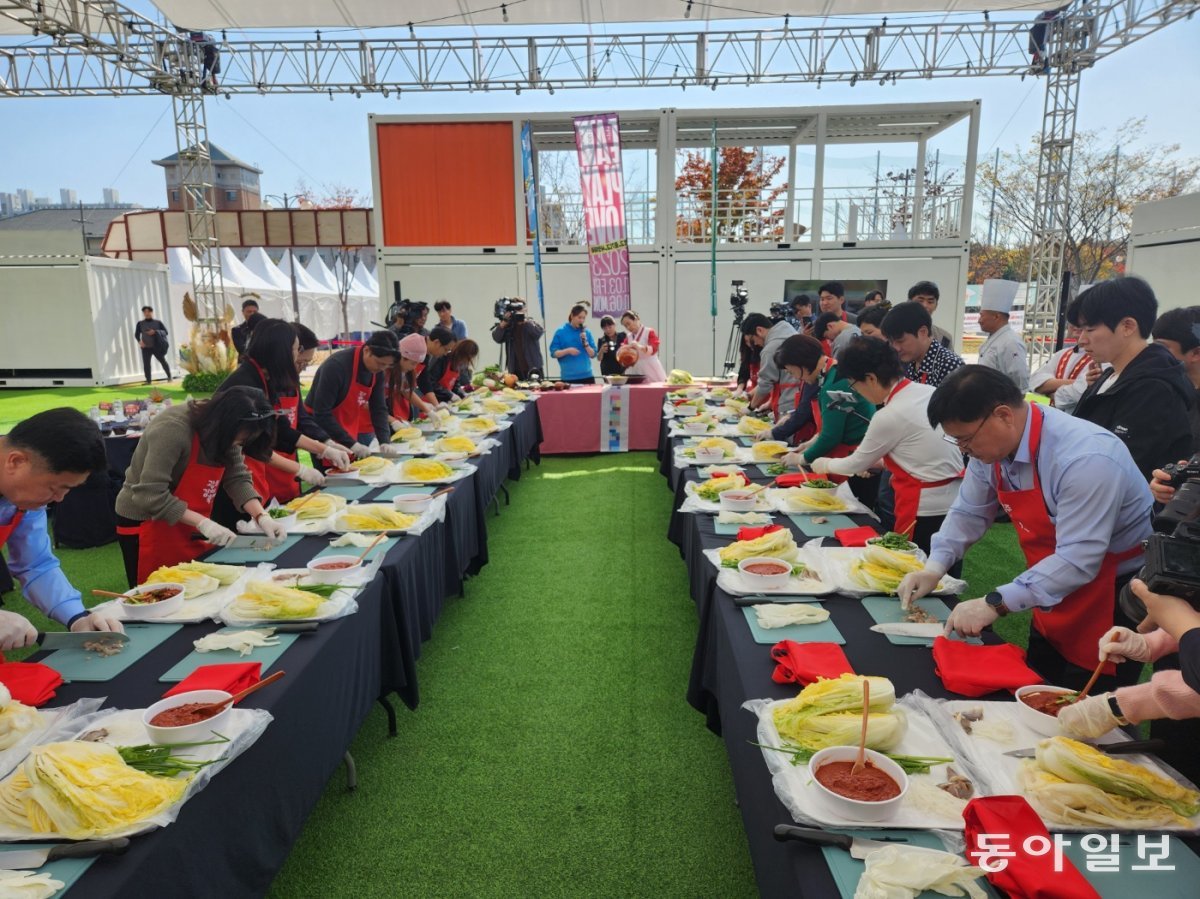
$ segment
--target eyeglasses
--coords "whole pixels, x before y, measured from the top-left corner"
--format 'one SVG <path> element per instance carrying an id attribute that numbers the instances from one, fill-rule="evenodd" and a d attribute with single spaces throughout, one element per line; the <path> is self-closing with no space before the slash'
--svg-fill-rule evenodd
<path id="1" fill-rule="evenodd" d="M 978 435 L 986 423 L 999 407 L 998 404 L 983 418 L 979 426 L 968 436 L 964 438 L 956 437 L 943 433 L 942 439 L 949 443 L 956 445 L 960 449 L 966 449 Z"/>

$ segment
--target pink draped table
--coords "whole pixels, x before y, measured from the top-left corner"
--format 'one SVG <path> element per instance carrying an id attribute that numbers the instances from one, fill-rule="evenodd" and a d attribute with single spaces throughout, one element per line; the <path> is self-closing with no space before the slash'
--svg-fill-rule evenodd
<path id="1" fill-rule="evenodd" d="M 603 409 L 602 394 L 606 391 L 618 391 L 623 389 L 598 385 L 574 386 L 564 391 L 539 393 L 537 404 L 543 435 L 541 454 L 593 453 L 613 450 L 615 437 L 611 433 L 607 422 L 602 427 L 601 418 Z M 664 383 L 628 385 L 624 388 L 627 399 L 627 409 L 622 402 L 622 410 L 628 435 L 625 448 L 629 450 L 657 450 L 664 397 L 670 386 Z"/>

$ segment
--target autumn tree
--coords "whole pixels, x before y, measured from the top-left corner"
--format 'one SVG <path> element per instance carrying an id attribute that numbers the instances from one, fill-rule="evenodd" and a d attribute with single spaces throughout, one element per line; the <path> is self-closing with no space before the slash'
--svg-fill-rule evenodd
<path id="1" fill-rule="evenodd" d="M 354 188 L 340 184 L 323 185 L 321 191 L 315 191 L 301 180 L 296 187 L 295 194 L 300 208 L 318 210 L 357 209 L 370 208 L 370 200 Z M 354 272 L 360 257 L 360 247 L 341 246 L 333 249 L 334 264 L 333 268 L 345 335 L 349 335 L 350 329 L 348 317 L 349 297 Z"/>
<path id="2" fill-rule="evenodd" d="M 775 202 L 787 191 L 787 183 L 773 184 L 786 162 L 785 157 L 769 155 L 753 148 L 720 147 L 716 191 L 716 238 L 718 242 L 745 242 L 783 239 L 784 211 L 782 204 Z M 676 236 L 680 241 L 707 242 L 712 240 L 714 202 L 711 154 L 709 150 L 680 150 L 678 154 L 678 174 L 676 178 L 677 208 Z"/>
<path id="3" fill-rule="evenodd" d="M 1146 120 L 1133 119 L 1120 126 L 1114 135 L 1098 131 L 1078 132 L 1074 144 L 1069 197 L 1069 230 L 1065 250 L 1065 269 L 1074 273 L 1080 283 L 1090 283 L 1123 274 L 1132 223 L 1132 209 L 1136 204 L 1174 196 L 1197 188 L 1200 160 L 1179 158 L 1179 144 L 1141 146 Z M 1036 135 L 1025 148 L 1001 154 L 998 167 L 993 160 L 980 165 L 976 197 L 981 200 L 995 196 L 993 223 L 997 236 L 992 247 L 979 247 L 979 253 L 994 256 L 1001 250 L 1025 250 L 1033 230 L 1040 135 Z M 1014 271 L 1022 281 L 1028 274 L 1028 253 Z M 991 263 L 976 262 L 976 248 L 972 249 L 972 269 L 995 268 Z"/>

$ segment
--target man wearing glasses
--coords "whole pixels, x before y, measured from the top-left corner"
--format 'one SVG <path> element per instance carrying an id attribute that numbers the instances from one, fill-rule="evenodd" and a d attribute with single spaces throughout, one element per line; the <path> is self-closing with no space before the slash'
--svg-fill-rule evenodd
<path id="1" fill-rule="evenodd" d="M 1114 625 L 1134 627 L 1115 601 L 1120 588 L 1142 567 L 1142 541 L 1150 536 L 1150 490 L 1122 441 L 1107 430 L 1042 405 L 1027 403 L 1008 375 L 981 365 L 966 365 L 952 373 L 928 400 L 928 421 L 971 458 L 959 492 L 932 544 L 924 570 L 906 576 L 898 590 L 903 606 L 931 592 L 948 569 L 987 531 L 1002 507 L 1010 515 L 1029 568 L 985 597 L 958 603 L 945 630 L 972 637 L 1009 612 L 1033 610 L 1027 662 L 1050 684 L 1080 689 L 1096 666 L 1098 641 Z M 1137 681 L 1137 666 L 1108 664 L 1096 686 L 1098 692 Z"/>

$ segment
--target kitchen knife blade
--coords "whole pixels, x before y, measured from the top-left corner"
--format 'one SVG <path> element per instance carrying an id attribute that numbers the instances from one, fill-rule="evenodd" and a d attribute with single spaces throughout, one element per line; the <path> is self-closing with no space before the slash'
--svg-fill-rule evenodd
<path id="1" fill-rule="evenodd" d="M 901 843 L 909 849 L 931 852 L 938 851 L 913 845 L 904 839 L 884 840 L 870 839 L 785 824 L 777 824 L 774 829 L 775 839 L 779 841 L 794 840 L 820 846 L 829 846 L 844 849 L 855 859 L 865 859 L 872 851 Z"/>
<path id="2" fill-rule="evenodd" d="M 121 854 L 129 847 L 129 841 L 126 837 L 116 839 L 57 844 L 51 847 L 23 849 L 0 852 L 0 870 L 35 870 L 50 861 L 65 858 L 82 858 L 102 854 Z"/>
<path id="3" fill-rule="evenodd" d="M 36 643 L 44 650 L 69 649 L 82 649 L 84 643 L 99 643 L 124 644 L 129 642 L 129 634 L 113 632 L 85 631 L 83 632 L 39 632 L 36 637 Z"/>
<path id="4" fill-rule="evenodd" d="M 222 549 L 242 549 L 265 550 L 278 545 L 281 541 L 275 541 L 264 535 L 259 534 L 255 535 L 238 535 Z M 190 538 L 194 541 L 205 541 L 204 535 L 197 534 Z"/>
<path id="5" fill-rule="evenodd" d="M 928 639 L 933 639 L 944 634 L 945 626 L 941 623 L 892 622 L 894 623 L 882 623 L 873 625 L 870 630 L 880 634 Z"/>
<path id="6" fill-rule="evenodd" d="M 318 622 L 296 622 L 272 625 L 260 628 L 254 628 L 257 630 L 271 630 L 275 633 L 295 633 L 299 634 L 316 632 L 318 629 Z"/>
<path id="7" fill-rule="evenodd" d="M 1161 739 L 1149 739 L 1147 740 L 1134 740 L 1102 744 L 1090 743 L 1086 744 L 1109 755 L 1150 753 L 1163 749 L 1165 741 Z M 1036 754 L 1036 748 L 1028 748 L 1005 752 L 1004 755 L 1016 758 L 1034 758 Z"/>

